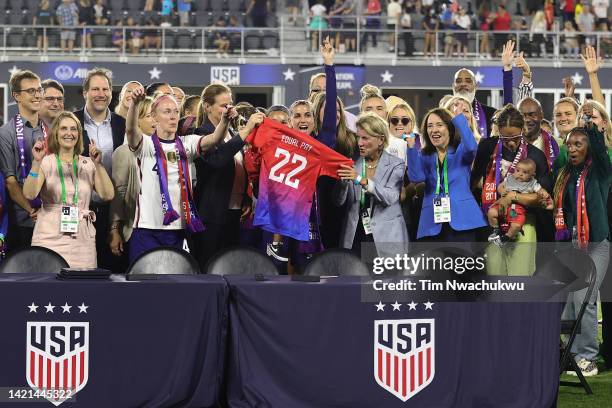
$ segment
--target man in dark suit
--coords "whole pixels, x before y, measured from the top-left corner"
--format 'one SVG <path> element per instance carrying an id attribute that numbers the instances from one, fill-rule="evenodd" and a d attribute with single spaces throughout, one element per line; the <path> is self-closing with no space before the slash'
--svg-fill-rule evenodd
<path id="1" fill-rule="evenodd" d="M 82 125 L 84 133 L 84 155 L 88 155 L 90 139 L 94 141 L 102 153 L 102 163 L 109 175 L 112 175 L 112 154 L 115 149 L 123 144 L 125 133 L 125 119 L 110 111 L 109 107 L 112 97 L 112 83 L 110 71 L 102 68 L 94 68 L 88 72 L 83 84 L 83 94 L 85 101 L 84 108 L 75 112 Z M 117 273 L 123 272 L 126 265 L 122 265 L 112 254 L 108 245 L 109 221 L 109 204 L 104 202 L 94 192 L 90 209 L 96 213 L 96 220 L 94 224 L 96 229 L 96 246 L 98 263 L 99 267 L 110 269 Z"/>
<path id="2" fill-rule="evenodd" d="M 483 138 L 489 137 L 491 131 L 492 119 L 496 109 L 481 103 L 475 98 L 477 85 L 475 75 L 470 69 L 462 68 L 455 73 L 454 80 L 452 86 L 454 96 L 459 96 L 465 98 L 472 104 L 473 114 L 479 128 L 480 133 Z"/>

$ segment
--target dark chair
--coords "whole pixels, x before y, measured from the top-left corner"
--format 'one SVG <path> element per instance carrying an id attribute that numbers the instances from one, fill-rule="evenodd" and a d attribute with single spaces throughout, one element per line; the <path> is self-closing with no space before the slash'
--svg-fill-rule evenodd
<path id="1" fill-rule="evenodd" d="M 193 30 L 188 31 L 190 32 L 185 31 L 181 31 L 177 36 L 177 42 L 176 47 L 180 49 L 192 49 L 194 44 L 194 40 L 196 36 L 196 32 Z"/>
<path id="2" fill-rule="evenodd" d="M 216 12 L 224 11 L 226 8 L 226 1 L 224 0 L 214 0 L 210 2 L 210 7 L 211 11 Z"/>
<path id="3" fill-rule="evenodd" d="M 178 34 L 178 30 L 174 29 L 166 29 L 162 37 L 162 42 L 163 46 L 167 49 L 172 49 L 176 47 L 176 41 Z"/>
<path id="4" fill-rule="evenodd" d="M 171 247 L 158 247 L 145 252 L 134 261 L 128 269 L 127 274 L 199 274 L 200 270 L 198 264 L 190 254 L 184 251 Z"/>
<path id="5" fill-rule="evenodd" d="M 110 48 L 112 45 L 112 34 L 110 29 L 102 31 L 98 30 L 92 34 L 92 44 L 94 48 Z"/>
<path id="6" fill-rule="evenodd" d="M 19 11 L 23 9 L 27 9 L 27 4 L 25 0 L 10 0 L 10 8 L 15 11 Z"/>
<path id="7" fill-rule="evenodd" d="M 118 11 L 126 9 L 125 8 L 125 4 L 124 0 L 111 0 L 109 3 L 109 8 L 114 11 Z"/>
<path id="8" fill-rule="evenodd" d="M 7 47 L 12 48 L 21 48 L 23 45 L 23 37 L 24 39 L 23 31 L 20 29 L 16 30 L 14 30 L 9 33 L 8 32 L 7 41 Z"/>
<path id="9" fill-rule="evenodd" d="M 246 10 L 245 2 L 242 0 L 228 0 L 227 3 L 228 10 L 231 12 L 243 11 L 247 11 Z"/>
<path id="10" fill-rule="evenodd" d="M 206 266 L 206 273 L 214 275 L 253 275 L 257 274 L 268 275 L 278 275 L 278 271 L 275 265 L 268 257 L 253 249 L 248 247 L 235 247 L 222 252 L 211 259 Z"/>
<path id="11" fill-rule="evenodd" d="M 8 16 L 8 24 L 11 25 L 19 25 L 23 24 L 24 20 L 24 15 L 23 11 L 20 9 L 18 10 L 12 10 L 12 11 Z"/>
<path id="12" fill-rule="evenodd" d="M 592 260 L 586 252 L 572 248 L 567 244 L 562 250 L 557 250 L 551 253 L 552 256 L 548 256 L 547 262 L 537 268 L 535 275 L 566 284 L 565 293 L 569 294 L 587 288 L 587 292 L 575 320 L 561 320 L 561 334 L 568 336 L 566 341 L 561 340 L 560 351 L 560 374 L 568 370 L 575 372 L 580 382 L 560 381 L 560 385 L 584 387 L 586 394 L 593 394 L 592 390 L 571 354 L 571 348 L 576 336 L 581 331 L 581 321 L 590 298 L 594 290 L 596 279 L 596 269 Z"/>
<path id="13" fill-rule="evenodd" d="M 261 37 L 260 35 L 252 31 L 245 35 L 245 49 L 248 51 L 253 50 L 257 50 L 261 49 Z"/>
<path id="14" fill-rule="evenodd" d="M 279 48 L 279 39 L 277 34 L 273 32 L 267 32 L 262 38 L 262 45 L 264 49 L 275 49 Z"/>
<path id="15" fill-rule="evenodd" d="M 203 10 L 198 10 L 195 15 L 195 25 L 199 27 L 203 27 L 209 25 L 210 18 L 208 12 Z"/>
<path id="16" fill-rule="evenodd" d="M 0 265 L 0 273 L 46 273 L 55 274 L 59 273 L 61 269 L 69 267 L 67 261 L 60 255 L 54 251 L 45 247 L 33 246 L 18 250 L 10 254 Z"/>
<path id="17" fill-rule="evenodd" d="M 370 276 L 370 272 L 366 264 L 362 262 L 360 258 L 355 255 L 348 249 L 332 249 L 316 254 L 309 262 L 304 271 L 304 275 L 311 276 L 322 276 L 326 275 L 333 276 Z"/>

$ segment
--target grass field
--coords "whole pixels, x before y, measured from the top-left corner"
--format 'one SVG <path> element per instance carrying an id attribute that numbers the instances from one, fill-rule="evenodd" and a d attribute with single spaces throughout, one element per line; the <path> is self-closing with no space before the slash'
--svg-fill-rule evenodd
<path id="1" fill-rule="evenodd" d="M 612 408 L 612 370 L 604 371 L 604 366 L 603 361 L 598 361 L 599 375 L 592 377 L 586 378 L 593 391 L 593 395 L 587 395 L 582 387 L 575 387 L 561 386 L 559 390 L 558 404 L 558 408 Z M 573 381 L 579 382 L 577 377 L 563 374 L 562 380 Z M 599 340 L 601 343 L 601 327 L 599 327 Z M 598 311 L 599 318 L 601 318 L 601 310 Z"/>
<path id="2" fill-rule="evenodd" d="M 607 370 L 594 377 L 586 378 L 593 391 L 593 395 L 587 395 L 582 387 L 575 387 L 561 386 L 559 390 L 558 404 L 558 408 L 608 408 L 612 407 L 612 371 Z M 576 376 L 563 375 L 562 380 L 578 381 Z"/>

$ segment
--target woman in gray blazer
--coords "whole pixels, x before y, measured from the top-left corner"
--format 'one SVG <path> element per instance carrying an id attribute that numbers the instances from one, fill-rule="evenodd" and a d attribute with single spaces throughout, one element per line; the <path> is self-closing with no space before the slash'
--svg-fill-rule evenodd
<path id="1" fill-rule="evenodd" d="M 399 200 L 405 171 L 404 161 L 384 151 L 389 139 L 387 123 L 377 115 L 372 113 L 366 113 L 359 116 L 356 123 L 359 152 L 360 156 L 353 167 L 345 166 L 337 172 L 341 180 L 336 186 L 334 192 L 334 200 L 337 205 L 346 205 L 346 212 L 341 231 L 341 245 L 361 255 L 362 243 L 373 242 L 378 256 L 390 256 L 408 252 L 408 235 Z"/>

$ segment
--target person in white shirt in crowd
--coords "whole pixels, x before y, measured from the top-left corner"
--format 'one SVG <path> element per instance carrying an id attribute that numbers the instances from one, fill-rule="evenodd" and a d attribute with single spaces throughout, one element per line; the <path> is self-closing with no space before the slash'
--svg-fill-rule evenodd
<path id="1" fill-rule="evenodd" d="M 402 14 L 402 6 L 398 0 L 391 0 L 387 6 L 387 30 L 393 31 L 389 35 L 389 52 L 394 52 L 396 44 L 395 43 L 395 31 L 397 26 L 400 22 L 400 18 Z"/>

